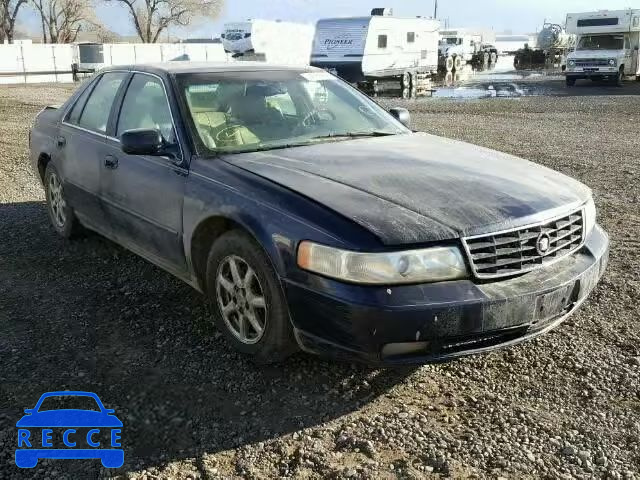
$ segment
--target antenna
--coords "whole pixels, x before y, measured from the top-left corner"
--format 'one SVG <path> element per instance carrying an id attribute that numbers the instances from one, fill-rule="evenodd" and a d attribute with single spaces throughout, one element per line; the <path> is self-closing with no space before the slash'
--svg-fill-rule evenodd
<path id="1" fill-rule="evenodd" d="M 438 0 L 435 0 L 434 10 L 434 14 L 433 18 L 436 19 L 437 19 L 438 4 Z"/>

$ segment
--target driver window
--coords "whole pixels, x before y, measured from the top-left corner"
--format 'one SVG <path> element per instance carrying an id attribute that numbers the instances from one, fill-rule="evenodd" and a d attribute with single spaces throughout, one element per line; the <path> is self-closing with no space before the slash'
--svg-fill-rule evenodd
<path id="1" fill-rule="evenodd" d="M 158 78 L 143 74 L 135 74 L 130 83 L 122 105 L 118 121 L 117 132 L 118 137 L 125 131 L 133 129 L 157 129 L 168 143 L 174 143 L 176 139 L 172 121 L 171 113 L 163 85 Z"/>

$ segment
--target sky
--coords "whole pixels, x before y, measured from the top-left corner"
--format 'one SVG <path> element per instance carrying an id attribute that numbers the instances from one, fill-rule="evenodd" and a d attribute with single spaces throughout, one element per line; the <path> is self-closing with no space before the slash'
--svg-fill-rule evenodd
<path id="1" fill-rule="evenodd" d="M 217 19 L 198 22 L 187 29 L 172 29 L 170 35 L 188 38 L 218 36 L 227 21 L 241 21 L 250 18 L 277 19 L 313 23 L 323 17 L 367 15 L 373 7 L 392 7 L 396 16 L 432 16 L 434 12 L 434 0 L 226 0 L 222 14 Z M 527 1 L 511 0 L 438 0 L 438 19 L 448 19 L 450 27 L 476 27 L 489 28 L 498 32 L 529 33 L 536 32 L 545 20 L 563 24 L 567 13 L 605 9 L 640 8 L 640 0 L 531 0 Z M 127 35 L 134 33 L 125 10 L 114 1 L 97 6 L 98 17 L 104 20 L 113 31 Z M 21 20 L 33 31 L 37 31 L 36 16 L 25 11 Z"/>

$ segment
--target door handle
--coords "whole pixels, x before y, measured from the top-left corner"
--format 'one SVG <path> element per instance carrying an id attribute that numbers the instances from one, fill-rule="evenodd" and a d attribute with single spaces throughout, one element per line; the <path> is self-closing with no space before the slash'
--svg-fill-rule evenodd
<path id="1" fill-rule="evenodd" d="M 109 155 L 105 157 L 104 164 L 106 168 L 112 169 L 116 169 L 118 166 L 118 159 L 111 155 Z"/>
<path id="2" fill-rule="evenodd" d="M 65 137 L 61 136 L 58 136 L 56 139 L 57 146 L 59 147 L 63 147 L 66 145 L 66 141 Z"/>

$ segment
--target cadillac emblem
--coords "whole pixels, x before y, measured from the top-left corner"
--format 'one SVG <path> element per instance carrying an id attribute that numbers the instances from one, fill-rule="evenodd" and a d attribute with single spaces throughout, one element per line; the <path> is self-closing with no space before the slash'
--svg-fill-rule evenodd
<path id="1" fill-rule="evenodd" d="M 540 256 L 545 256 L 549 252 L 551 240 L 549 235 L 543 232 L 539 236 L 536 243 L 536 250 Z"/>

